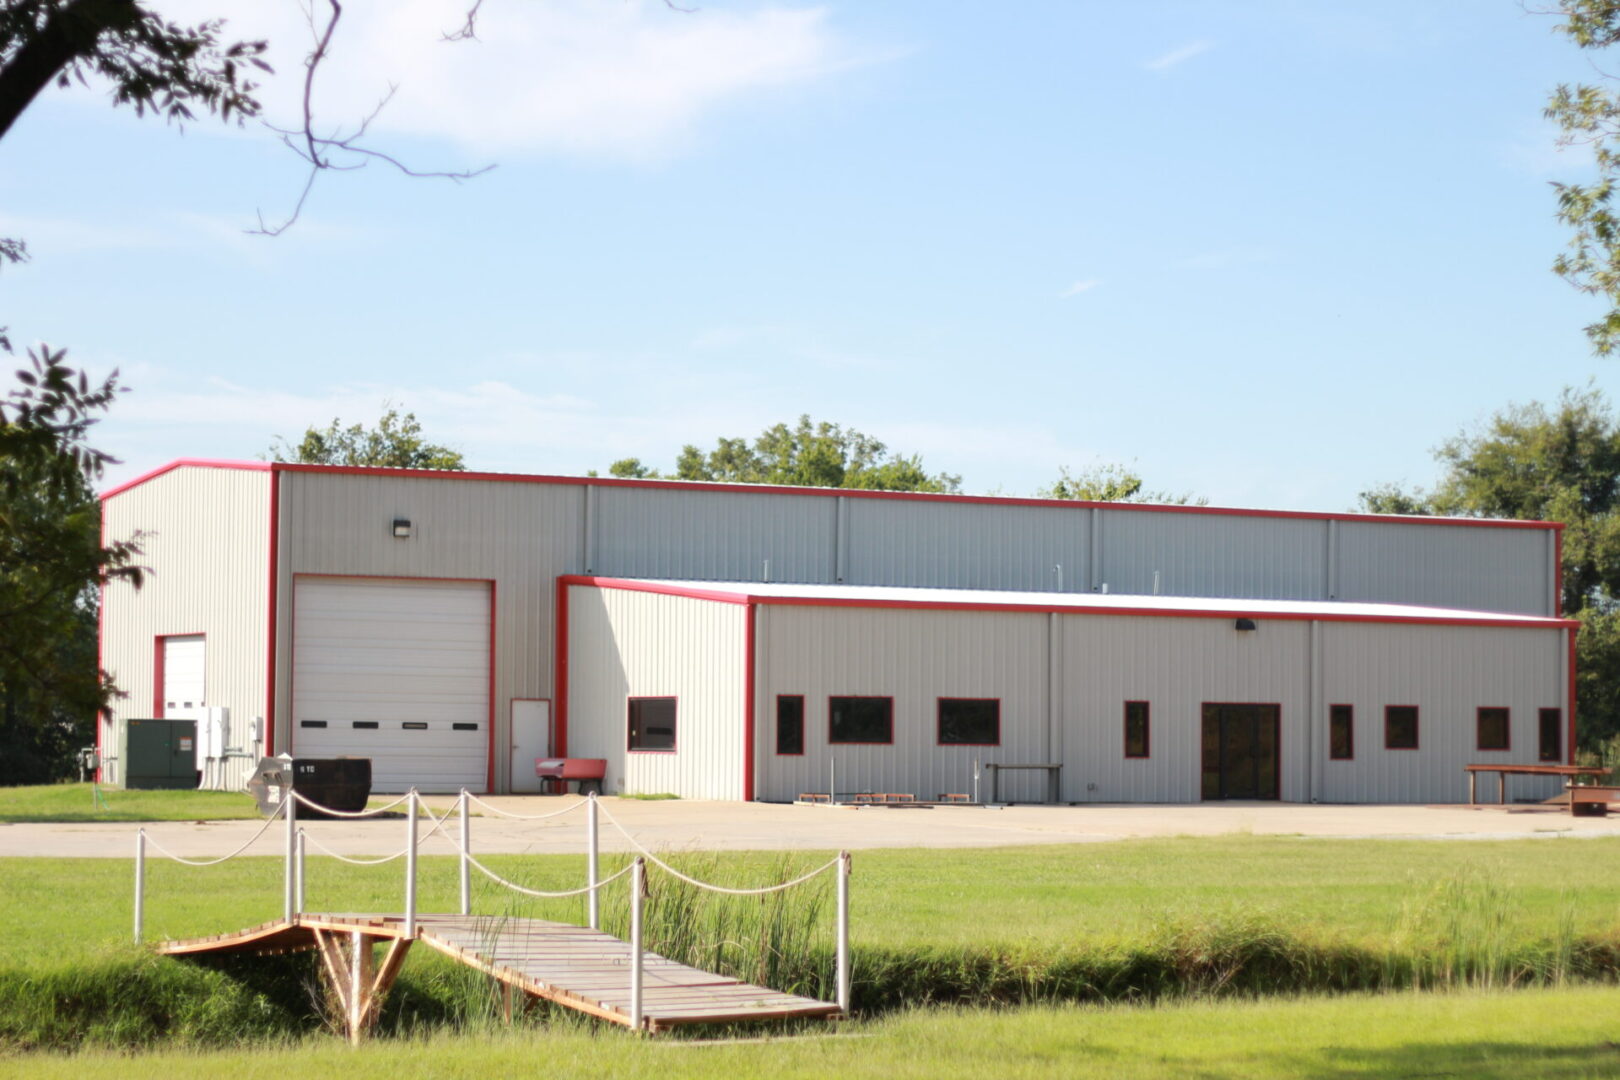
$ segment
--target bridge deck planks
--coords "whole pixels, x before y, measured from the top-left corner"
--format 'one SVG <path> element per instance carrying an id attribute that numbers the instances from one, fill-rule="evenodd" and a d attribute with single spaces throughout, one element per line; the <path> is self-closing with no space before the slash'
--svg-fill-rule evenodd
<path id="1" fill-rule="evenodd" d="M 416 939 L 525 993 L 620 1024 L 630 1025 L 630 945 L 612 935 L 580 926 L 529 918 L 419 914 Z M 837 1017 L 841 1013 L 835 1004 L 768 989 L 693 968 L 643 951 L 643 1013 L 649 1030 L 656 1031 L 680 1024 Z M 237 932 L 166 942 L 157 951 L 170 955 L 189 956 L 223 953 L 277 953 L 315 948 L 315 931 L 362 932 L 375 938 L 405 938 L 403 915 L 367 913 L 312 913 L 261 924 Z"/>

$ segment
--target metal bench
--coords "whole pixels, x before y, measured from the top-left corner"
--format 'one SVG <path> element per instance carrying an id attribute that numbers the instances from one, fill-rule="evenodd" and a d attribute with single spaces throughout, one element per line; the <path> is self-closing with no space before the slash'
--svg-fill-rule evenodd
<path id="1" fill-rule="evenodd" d="M 576 781 L 578 794 L 586 794 L 589 790 L 601 795 L 606 768 L 606 759 L 567 758 L 543 758 L 535 760 L 535 775 L 542 781 L 543 787 L 551 787 L 553 793 L 567 794 L 569 781 Z"/>
<path id="2" fill-rule="evenodd" d="M 1610 802 L 1620 802 L 1620 787 L 1590 784 L 1585 785 L 1570 783 L 1565 787 L 1569 797 L 1570 812 L 1572 816 L 1606 816 Z"/>

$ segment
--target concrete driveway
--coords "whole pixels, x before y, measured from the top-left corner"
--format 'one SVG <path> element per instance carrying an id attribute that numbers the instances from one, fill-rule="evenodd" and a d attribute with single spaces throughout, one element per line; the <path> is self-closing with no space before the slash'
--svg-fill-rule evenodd
<path id="1" fill-rule="evenodd" d="M 820 850 L 913 847 L 982 847 L 1099 842 L 1148 837 L 1242 834 L 1323 837 L 1396 837 L 1451 840 L 1620 835 L 1620 816 L 1576 819 L 1555 808 L 1525 806 L 1499 807 L 1350 806 L 1255 803 L 1164 805 L 1019 806 L 1006 808 L 942 807 L 931 809 L 852 808 L 692 801 L 648 801 L 603 798 L 602 850 L 629 851 L 629 845 L 606 817 L 616 818 L 640 843 L 653 850 Z M 585 816 L 581 799 L 507 796 L 490 798 L 492 806 L 526 816 L 577 807 L 545 821 L 514 821 L 482 809 L 471 821 L 474 853 L 579 853 L 585 843 Z M 132 857 L 137 824 L 0 824 L 0 856 Z M 250 821 L 152 823 L 144 826 L 150 837 L 177 854 L 190 857 L 220 856 L 246 842 L 262 824 Z M 378 820 L 303 822 L 313 839 L 345 855 L 384 855 L 403 848 L 406 826 L 401 816 Z M 283 851 L 284 831 L 278 821 L 247 849 L 249 854 L 277 855 Z M 451 854 L 455 849 L 439 835 L 426 835 L 420 850 L 425 854 Z M 429 797 L 423 801 L 441 813 L 454 805 L 454 798 Z"/>

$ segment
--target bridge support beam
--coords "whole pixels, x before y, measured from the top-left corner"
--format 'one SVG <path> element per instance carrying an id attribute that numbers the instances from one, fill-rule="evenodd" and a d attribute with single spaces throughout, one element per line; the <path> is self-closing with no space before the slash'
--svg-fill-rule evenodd
<path id="1" fill-rule="evenodd" d="M 411 944 L 411 939 L 368 934 L 361 930 L 343 932 L 315 929 L 314 933 L 327 986 L 341 1012 L 343 1027 L 351 1044 L 358 1044 L 364 1040 L 377 1020 L 383 1000 L 398 974 Z M 388 941 L 388 948 L 380 965 L 375 964 L 375 945 L 381 941 Z"/>

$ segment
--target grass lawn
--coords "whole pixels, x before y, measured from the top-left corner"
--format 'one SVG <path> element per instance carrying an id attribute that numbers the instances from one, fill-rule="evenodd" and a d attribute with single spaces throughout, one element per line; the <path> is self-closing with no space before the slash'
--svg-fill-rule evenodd
<path id="1" fill-rule="evenodd" d="M 550 1076 L 631 1078 L 845 1077 L 934 1078 L 945 1076 L 1134 1080 L 1150 1078 L 1467 1077 L 1482 1080 L 1562 1080 L 1620 1076 L 1620 1050 L 1613 1041 L 1615 990 L 1569 989 L 1512 993 L 1408 994 L 1262 1002 L 1196 1002 L 1154 1007 L 1047 1007 L 1010 1010 L 917 1010 L 876 1022 L 847 1024 L 832 1034 L 714 1042 L 636 1036 L 567 1023 L 372 1043 L 356 1050 L 330 1037 L 211 1052 L 37 1054 L 0 1057 L 0 1076 L 47 1080 L 184 1080 L 227 1076 L 243 1080 L 280 1080 L 287 1076 L 342 1076 L 348 1080 L 522 1076 L 541 1070 Z"/>
<path id="2" fill-rule="evenodd" d="M 1455 917 L 1460 902 L 1488 908 L 1493 921 L 1515 936 L 1550 937 L 1564 931 L 1587 935 L 1620 931 L 1620 838 L 1444 842 L 1232 836 L 985 850 L 883 850 L 856 853 L 852 883 L 853 936 L 858 945 L 921 949 L 1002 944 L 1032 947 L 1130 942 L 1180 926 L 1259 921 L 1282 928 L 1349 942 L 1381 941 Z M 132 859 L 0 859 L 0 926 L 29 926 L 28 932 L 0 935 L 0 966 L 97 954 L 128 942 L 132 899 Z M 240 858 L 215 867 L 191 868 L 153 857 L 148 865 L 147 938 L 188 937 L 246 926 L 279 916 L 282 866 L 277 858 Z M 397 911 L 402 907 L 402 864 L 356 868 L 314 855 L 309 860 L 308 910 Z M 723 881 L 758 884 L 825 860 L 826 853 L 671 854 L 674 864 Z M 583 877 L 583 857 L 495 855 L 484 859 L 496 871 L 530 886 L 556 889 L 576 886 Z M 475 911 L 572 920 L 583 915 L 581 901 L 519 901 L 475 875 Z M 436 856 L 421 858 L 419 910 L 454 911 L 457 900 L 454 859 Z M 605 894 L 604 907 L 622 907 L 623 892 Z M 604 856 L 604 869 L 617 868 L 617 857 Z"/>
<path id="3" fill-rule="evenodd" d="M 91 783 L 0 787 L 0 823 L 53 822 L 132 822 L 217 820 L 261 817 L 251 796 L 240 793 L 188 790 L 149 790 L 127 791 L 101 787 L 101 802 L 97 801 Z"/>

